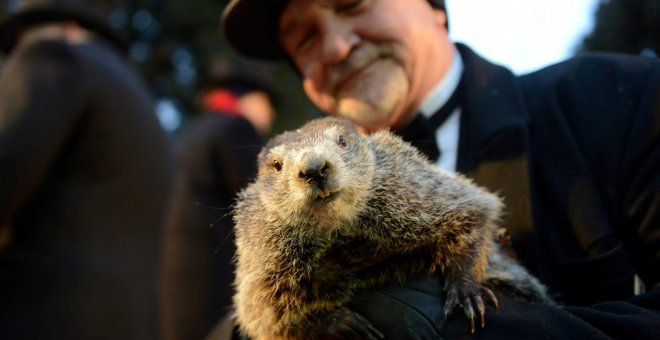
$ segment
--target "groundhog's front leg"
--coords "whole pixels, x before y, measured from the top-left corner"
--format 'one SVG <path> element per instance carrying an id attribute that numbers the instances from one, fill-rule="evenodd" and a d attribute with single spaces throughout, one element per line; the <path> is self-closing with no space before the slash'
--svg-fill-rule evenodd
<path id="1" fill-rule="evenodd" d="M 457 306 L 461 306 L 465 314 L 470 319 L 470 331 L 472 335 L 475 331 L 475 321 L 476 313 L 479 313 L 482 329 L 485 325 L 485 307 L 484 300 L 494 306 L 497 312 L 498 306 L 498 300 L 492 291 L 479 283 L 470 269 L 473 267 L 466 263 L 451 265 L 445 273 L 445 282 L 444 289 L 446 293 L 446 298 L 444 308 L 445 323 Z"/>
<path id="2" fill-rule="evenodd" d="M 358 313 L 347 308 L 339 308 L 331 313 L 324 327 L 323 334 L 318 335 L 320 339 L 367 339 L 372 340 L 383 339 L 384 335 L 380 332 L 366 319 Z"/>

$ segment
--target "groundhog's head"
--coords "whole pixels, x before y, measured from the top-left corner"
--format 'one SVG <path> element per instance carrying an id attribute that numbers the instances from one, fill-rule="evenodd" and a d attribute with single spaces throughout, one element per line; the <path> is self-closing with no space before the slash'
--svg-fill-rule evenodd
<path id="1" fill-rule="evenodd" d="M 259 154 L 259 171 L 257 183 L 260 187 L 260 199 L 265 207 L 288 223 L 306 225 L 310 223 L 322 230 L 330 230 L 353 220 L 364 208 L 370 192 L 374 170 L 374 157 L 369 145 L 369 140 L 361 136 L 349 121 L 342 118 L 328 117 L 312 121 L 295 131 L 286 132 L 273 138 Z"/>

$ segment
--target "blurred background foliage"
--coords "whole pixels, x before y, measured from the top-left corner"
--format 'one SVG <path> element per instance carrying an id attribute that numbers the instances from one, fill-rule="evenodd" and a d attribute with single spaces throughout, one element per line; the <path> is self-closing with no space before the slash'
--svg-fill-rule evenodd
<path id="1" fill-rule="evenodd" d="M 209 77 L 230 72 L 247 72 L 274 86 L 278 96 L 278 117 L 275 123 L 274 132 L 296 127 L 317 113 L 315 109 L 304 95 L 298 76 L 284 63 L 271 63 L 255 62 L 239 58 L 230 48 L 220 34 L 219 22 L 220 16 L 229 0 L 104 0 L 109 10 L 108 17 L 111 25 L 122 33 L 130 42 L 129 57 L 145 78 L 157 98 L 157 111 L 165 129 L 174 134 L 185 126 L 186 122 L 195 117 L 199 112 L 196 95 L 198 85 Z"/>
<path id="2" fill-rule="evenodd" d="M 234 53 L 221 36 L 219 26 L 220 15 L 229 0 L 94 0 L 107 9 L 109 23 L 130 41 L 129 57 L 144 77 L 157 99 L 157 111 L 164 128 L 173 135 L 184 127 L 187 122 L 198 114 L 196 93 L 197 87 L 208 76 L 229 71 L 254 73 L 273 85 L 279 96 L 278 115 L 274 128 L 275 133 L 296 127 L 306 120 L 317 115 L 317 111 L 304 96 L 299 78 L 286 63 L 267 63 L 242 60 Z M 574 52 L 593 51 L 605 51 L 622 52 L 657 57 L 660 52 L 660 0 L 601 0 L 595 15 L 596 20 L 593 31 L 585 37 Z M 3 8 L 7 8 L 7 2 L 16 0 L 0 0 Z"/>
<path id="3" fill-rule="evenodd" d="M 620 52 L 655 57 L 660 56 L 660 0 L 601 0 L 595 15 L 595 26 L 591 33 L 586 36 L 578 51 L 603 51 Z"/>

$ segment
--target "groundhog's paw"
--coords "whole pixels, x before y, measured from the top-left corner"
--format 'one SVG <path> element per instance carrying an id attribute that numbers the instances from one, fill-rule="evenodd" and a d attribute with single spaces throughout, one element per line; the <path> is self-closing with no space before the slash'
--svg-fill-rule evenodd
<path id="1" fill-rule="evenodd" d="M 327 333 L 320 337 L 323 339 L 368 339 L 373 340 L 380 339 L 384 339 L 384 335 L 375 328 L 368 320 L 358 313 L 346 308 L 340 308 L 331 314 L 328 326 L 326 330 Z"/>
<path id="2" fill-rule="evenodd" d="M 473 280 L 465 279 L 458 283 L 448 285 L 444 310 L 445 322 L 450 316 L 459 304 L 470 321 L 470 331 L 473 335 L 475 331 L 475 318 L 478 313 L 480 319 L 482 329 L 485 325 L 485 308 L 484 299 L 488 303 L 494 306 L 496 311 L 498 310 L 498 300 L 491 290 L 482 286 Z"/>

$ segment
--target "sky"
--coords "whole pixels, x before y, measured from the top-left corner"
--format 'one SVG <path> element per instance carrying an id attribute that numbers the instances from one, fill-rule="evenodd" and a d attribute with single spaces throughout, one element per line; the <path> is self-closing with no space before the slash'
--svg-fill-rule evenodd
<path id="1" fill-rule="evenodd" d="M 597 8 L 598 0 L 446 0 L 450 26 L 450 35 L 454 41 L 465 43 L 490 61 L 509 67 L 515 74 L 523 74 L 562 60 L 571 56 L 584 35 L 590 32 L 594 24 L 594 14 Z"/>

